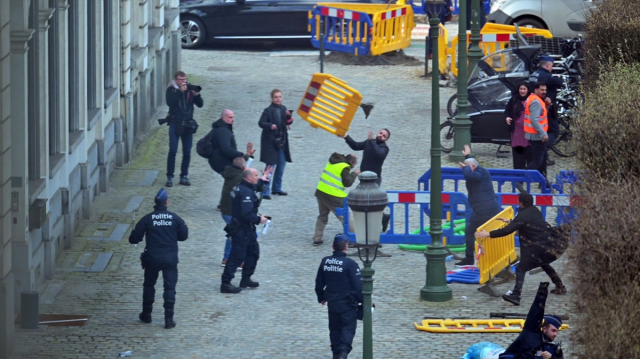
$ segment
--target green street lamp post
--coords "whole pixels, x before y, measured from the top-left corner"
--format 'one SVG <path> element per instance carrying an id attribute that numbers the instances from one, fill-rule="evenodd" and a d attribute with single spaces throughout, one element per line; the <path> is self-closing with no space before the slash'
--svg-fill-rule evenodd
<path id="1" fill-rule="evenodd" d="M 363 295 L 363 359 L 373 359 L 372 318 L 372 302 L 373 276 L 375 272 L 371 265 L 378 255 L 379 242 L 382 226 L 383 213 L 388 203 L 388 197 L 386 192 L 380 189 L 376 181 L 378 177 L 374 172 L 366 171 L 359 174 L 359 185 L 348 194 L 347 203 L 352 211 L 357 242 L 355 246 L 358 250 L 358 256 L 365 266 L 362 271 Z"/>
<path id="2" fill-rule="evenodd" d="M 472 0 L 471 13 L 471 46 L 468 54 L 469 64 L 469 68 L 471 72 L 483 56 L 483 52 L 480 47 L 481 37 L 480 30 L 481 32 L 480 23 L 481 15 L 480 11 L 484 11 L 484 8 L 481 9 L 481 0 Z"/>
<path id="3" fill-rule="evenodd" d="M 442 200 L 441 195 L 442 191 L 441 172 L 440 123 L 439 69 L 437 56 L 433 56 L 432 85 L 431 146 L 431 161 L 430 228 L 431 242 L 424 253 L 427 260 L 426 273 L 426 283 L 420 292 L 420 299 L 433 302 L 444 302 L 452 299 L 452 290 L 447 286 L 445 260 L 448 253 L 442 243 Z M 433 16 L 430 20 L 430 34 L 434 53 L 438 54 L 439 19 L 437 9 L 444 9 L 445 3 L 441 0 L 427 0 L 426 2 L 432 11 Z"/>
<path id="4" fill-rule="evenodd" d="M 465 159 L 462 153 L 465 144 L 469 145 L 471 141 L 470 127 L 472 123 L 469 118 L 467 109 L 469 108 L 467 87 L 468 79 L 467 54 L 467 0 L 459 0 L 459 22 L 458 45 L 458 81 L 457 79 L 458 93 L 457 99 L 458 115 L 453 119 L 454 131 L 454 147 L 452 151 L 449 155 L 449 159 L 454 162 L 461 162 Z"/>

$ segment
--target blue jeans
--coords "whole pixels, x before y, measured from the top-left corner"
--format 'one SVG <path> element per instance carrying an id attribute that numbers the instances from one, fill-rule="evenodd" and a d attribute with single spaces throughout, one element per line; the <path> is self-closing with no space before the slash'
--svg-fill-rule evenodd
<path id="1" fill-rule="evenodd" d="M 286 165 L 286 157 L 284 149 L 280 149 L 278 152 L 278 164 L 270 164 L 276 167 L 271 181 L 267 182 L 265 188 L 263 192 L 263 196 L 271 194 L 271 182 L 273 183 L 273 191 L 278 192 L 282 191 L 282 179 L 283 175 Z"/>
<path id="2" fill-rule="evenodd" d="M 178 143 L 180 139 L 182 142 L 182 148 L 183 152 L 180 177 L 188 177 L 188 169 L 190 164 L 192 144 L 193 142 L 193 134 L 187 134 L 177 135 L 175 132 L 175 124 L 171 123 L 169 127 L 169 151 L 167 161 L 167 177 L 173 177 L 174 175 L 176 154 L 178 150 Z"/>
<path id="3" fill-rule="evenodd" d="M 227 260 L 231 251 L 232 243 L 229 237 L 227 237 L 226 240 L 223 257 L 223 260 Z M 222 219 L 224 220 L 227 225 L 231 223 L 232 217 L 233 216 L 221 214 Z"/>

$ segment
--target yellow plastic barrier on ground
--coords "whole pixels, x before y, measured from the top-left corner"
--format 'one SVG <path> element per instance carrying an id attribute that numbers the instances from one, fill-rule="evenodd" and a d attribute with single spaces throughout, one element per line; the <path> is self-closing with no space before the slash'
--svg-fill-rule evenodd
<path id="1" fill-rule="evenodd" d="M 362 100 L 362 95 L 356 90 L 348 86 L 347 83 L 329 74 L 315 73 L 312 78 L 305 94 L 297 111 L 297 114 L 310 123 L 313 128 L 321 128 L 333 134 L 344 136 L 348 131 L 352 120 Z"/>
<path id="2" fill-rule="evenodd" d="M 505 48 L 511 39 L 516 39 L 516 33 L 515 26 L 490 23 L 486 23 L 481 30 L 481 39 L 480 46 L 485 56 Z M 446 64 L 448 56 L 451 56 L 451 62 L 450 69 L 454 76 L 458 76 L 457 60 L 458 38 L 456 35 L 448 47 L 439 46 L 439 58 L 441 62 Z M 519 27 L 521 34 L 525 36 L 543 36 L 546 38 L 552 38 L 552 32 L 542 29 Z M 467 40 L 470 44 L 470 32 L 467 32 Z M 443 72 L 446 73 L 446 67 Z M 442 72 L 442 66 L 440 66 Z M 469 69 L 471 72 L 473 69 Z"/>
<path id="3" fill-rule="evenodd" d="M 480 272 L 480 279 L 479 284 L 484 284 L 516 260 L 517 256 L 515 249 L 515 232 L 507 236 L 496 238 L 476 238 L 476 243 L 475 247 L 478 258 L 476 264 Z M 478 232 L 483 229 L 489 232 L 505 227 L 507 224 L 497 218 L 514 219 L 514 211 L 512 207 L 508 207 L 499 213 L 494 217 L 478 228 Z"/>
<path id="4" fill-rule="evenodd" d="M 525 322 L 525 319 L 466 319 L 462 320 L 440 319 L 425 319 L 419 324 L 414 322 L 416 329 L 433 333 L 517 333 L 521 332 Z M 558 330 L 571 329 L 567 324 L 563 324 Z"/>
<path id="5" fill-rule="evenodd" d="M 379 55 L 384 53 L 409 47 L 411 43 L 411 32 L 415 26 L 413 9 L 410 5 L 394 4 L 364 4 L 342 3 L 318 3 L 316 9 L 309 13 L 310 24 L 309 29 L 312 35 L 312 43 L 319 41 L 321 17 L 324 17 L 325 31 L 325 49 L 353 53 L 357 55 Z"/>

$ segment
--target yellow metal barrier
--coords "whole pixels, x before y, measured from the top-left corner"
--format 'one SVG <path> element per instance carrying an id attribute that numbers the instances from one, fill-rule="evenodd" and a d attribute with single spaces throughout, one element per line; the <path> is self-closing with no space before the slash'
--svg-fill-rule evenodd
<path id="1" fill-rule="evenodd" d="M 309 13 L 309 29 L 312 35 L 312 43 L 319 42 L 321 17 L 325 17 L 325 49 L 353 53 L 357 55 L 365 55 L 370 54 L 376 56 L 384 53 L 409 47 L 411 43 L 411 32 L 415 26 L 413 9 L 411 5 L 389 4 L 318 3 L 317 8 Z"/>
<path id="2" fill-rule="evenodd" d="M 297 114 L 310 123 L 313 128 L 321 128 L 333 134 L 344 136 L 348 131 L 352 120 L 362 100 L 362 95 L 356 90 L 348 86 L 347 83 L 339 79 L 328 74 L 316 73 L 312 78 L 305 94 L 297 111 Z"/>
<path id="3" fill-rule="evenodd" d="M 462 320 L 440 319 L 425 319 L 419 324 L 414 322 L 416 329 L 433 333 L 517 333 L 521 332 L 525 322 L 525 319 L 474 319 Z M 563 324 L 558 330 L 571 329 L 567 324 Z"/>
<path id="4" fill-rule="evenodd" d="M 490 23 L 486 23 L 481 30 L 481 39 L 480 46 L 485 56 L 503 49 L 507 47 L 511 39 L 515 39 L 516 33 L 515 26 Z M 441 62 L 446 64 L 448 56 L 451 56 L 451 62 L 450 69 L 454 76 L 458 76 L 457 60 L 458 38 L 457 35 L 451 42 L 449 47 L 439 47 L 439 58 Z M 531 28 L 520 27 L 520 32 L 525 36 L 543 36 L 546 38 L 552 38 L 552 34 L 548 30 Z M 470 43 L 470 31 L 467 34 L 467 42 Z M 441 70 L 445 74 L 447 69 L 440 66 Z M 468 69 L 471 71 L 474 69 Z"/>
<path id="5" fill-rule="evenodd" d="M 515 232 L 507 236 L 498 238 L 476 238 L 477 266 L 480 272 L 480 284 L 486 283 L 497 274 L 507 267 L 516 260 L 517 256 L 515 249 Z M 512 207 L 508 207 L 499 213 L 490 220 L 478 228 L 478 231 L 485 230 L 488 232 L 505 227 L 507 224 L 497 218 L 514 219 L 514 211 Z"/>

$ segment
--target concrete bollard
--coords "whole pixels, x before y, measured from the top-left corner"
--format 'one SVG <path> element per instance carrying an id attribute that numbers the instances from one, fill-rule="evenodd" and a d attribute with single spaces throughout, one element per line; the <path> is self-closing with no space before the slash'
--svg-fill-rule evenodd
<path id="1" fill-rule="evenodd" d="M 39 329 L 39 293 L 36 291 L 27 291 L 21 293 L 21 328 L 26 329 Z"/>

